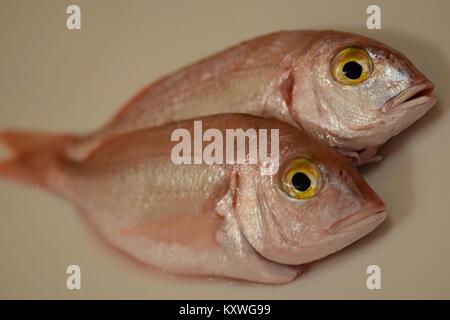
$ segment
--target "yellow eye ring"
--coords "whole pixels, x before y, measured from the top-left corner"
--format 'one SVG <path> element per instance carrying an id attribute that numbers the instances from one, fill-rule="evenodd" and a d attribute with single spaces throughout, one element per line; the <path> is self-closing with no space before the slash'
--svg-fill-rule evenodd
<path id="1" fill-rule="evenodd" d="M 373 63 L 366 50 L 356 47 L 349 47 L 342 50 L 333 58 L 331 66 L 333 77 L 339 82 L 345 85 L 349 85 L 351 86 L 359 84 L 363 82 L 367 79 L 373 68 Z"/>
<path id="2" fill-rule="evenodd" d="M 307 159 L 295 159 L 284 171 L 281 183 L 284 191 L 291 197 L 295 199 L 308 199 L 314 197 L 320 190 L 322 182 L 322 177 L 319 169 L 314 163 Z"/>

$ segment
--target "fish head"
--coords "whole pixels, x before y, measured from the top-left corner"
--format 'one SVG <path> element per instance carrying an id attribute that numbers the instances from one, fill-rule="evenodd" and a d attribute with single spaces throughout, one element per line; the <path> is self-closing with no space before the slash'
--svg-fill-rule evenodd
<path id="1" fill-rule="evenodd" d="M 351 151 L 358 151 L 381 145 L 389 139 L 403 130 L 424 115 L 436 102 L 436 98 L 430 95 L 434 86 L 403 54 L 375 40 L 354 34 L 331 31 L 324 31 L 317 34 L 307 50 L 295 65 L 291 112 L 297 123 L 319 138 L 328 141 L 330 145 Z"/>
<path id="2" fill-rule="evenodd" d="M 253 166 L 246 165 L 239 168 L 238 179 L 234 200 L 234 212 L 243 235 L 254 249 L 265 258 L 279 263 L 296 265 L 310 262 L 324 257 L 341 249 L 369 233 L 385 219 L 387 214 L 385 204 L 370 187 L 347 159 L 331 148 L 309 136 L 303 131 L 292 127 L 291 134 L 286 135 L 280 130 L 280 167 L 277 173 L 272 175 L 261 175 L 259 170 Z"/>

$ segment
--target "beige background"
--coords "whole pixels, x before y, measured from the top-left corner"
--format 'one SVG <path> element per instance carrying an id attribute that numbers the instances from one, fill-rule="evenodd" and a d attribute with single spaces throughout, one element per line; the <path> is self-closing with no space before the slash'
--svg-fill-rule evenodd
<path id="1" fill-rule="evenodd" d="M 314 264 L 305 275 L 288 285 L 270 286 L 197 278 L 182 278 L 159 274 L 126 259 L 98 241 L 81 222 L 71 205 L 46 193 L 0 180 L 0 298 L 294 298 L 450 298 L 450 112 L 450 41 L 450 1 L 229 1 L 34 1 L 0 0 L 0 128 L 15 127 L 84 132 L 103 124 L 123 101 L 152 79 L 245 39 L 280 29 L 332 28 L 365 34 L 392 45 L 404 53 L 435 82 L 440 104 L 409 130 L 389 143 L 381 152 L 387 156 L 383 162 L 364 169 L 364 176 L 388 204 L 390 219 L 372 234 L 336 255 Z M 82 10 L 82 31 L 68 31 L 65 26 L 65 8 L 72 3 L 80 5 Z M 65 288 L 65 269 L 71 263 L 82 267 L 82 291 L 70 291 Z M 370 31 L 365 28 L 366 6 L 377 2 L 382 8 L 382 30 Z M 366 266 L 377 263 L 382 269 L 382 291 L 369 291 L 366 287 Z"/>

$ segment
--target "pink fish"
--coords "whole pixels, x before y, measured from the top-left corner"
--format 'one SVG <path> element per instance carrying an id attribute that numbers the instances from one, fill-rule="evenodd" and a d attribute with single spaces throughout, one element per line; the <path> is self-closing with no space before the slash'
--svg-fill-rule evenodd
<path id="1" fill-rule="evenodd" d="M 142 128 L 151 127 L 180 120 L 221 113 L 239 112 L 279 119 L 304 128 L 308 132 L 355 159 L 358 164 L 380 160 L 376 150 L 387 141 L 417 120 L 435 104 L 436 98 L 430 95 L 434 85 L 401 53 L 375 40 L 354 34 L 332 31 L 289 31 L 274 33 L 245 42 L 169 75 L 147 86 L 125 105 L 112 120 L 99 130 L 79 139 L 67 148 L 69 153 L 74 159 L 83 159 L 94 148 L 108 137 Z"/>
<path id="2" fill-rule="evenodd" d="M 257 130 L 262 129 L 279 129 L 279 158 L 270 158 L 269 167 L 278 161 L 279 169 L 274 174 L 260 175 L 261 163 L 174 164 L 172 151 L 180 143 L 172 140 L 175 129 L 184 129 L 190 136 L 195 135 L 193 119 L 125 133 L 105 140 L 80 162 L 67 157 L 64 149 L 74 141 L 73 136 L 57 136 L 13 131 L 1 133 L 0 138 L 16 155 L 12 158 L 0 163 L 0 176 L 44 188 L 63 197 L 75 205 L 85 219 L 108 243 L 141 262 L 177 274 L 219 276 L 265 283 L 283 283 L 291 281 L 301 273 L 301 265 L 320 259 L 341 249 L 369 233 L 386 218 L 385 205 L 346 158 L 301 129 L 277 120 L 239 114 L 227 114 L 200 118 L 204 132 L 213 129 L 225 136 L 227 129 Z M 274 140 L 268 138 L 267 150 L 275 150 Z M 201 146 L 205 151 L 208 144 L 203 142 Z M 189 155 L 195 155 L 192 148 Z M 245 159 L 249 157 L 249 147 Z"/>

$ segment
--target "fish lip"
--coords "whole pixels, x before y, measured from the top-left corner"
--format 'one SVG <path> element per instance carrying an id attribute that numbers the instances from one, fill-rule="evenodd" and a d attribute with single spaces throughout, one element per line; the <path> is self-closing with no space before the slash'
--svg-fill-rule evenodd
<path id="1" fill-rule="evenodd" d="M 368 211 L 358 212 L 342 219 L 334 223 L 327 231 L 331 234 L 335 234 L 346 233 L 358 230 L 368 226 L 377 221 L 377 225 L 384 221 L 387 216 L 387 211 L 385 208 L 377 211 L 372 210 Z"/>
<path id="2" fill-rule="evenodd" d="M 388 101 L 384 105 L 381 109 L 381 112 L 386 113 L 390 113 L 396 110 L 402 110 L 421 106 L 425 106 L 430 109 L 436 102 L 437 98 L 429 94 L 434 90 L 434 84 L 430 80 L 426 79 L 419 81 L 413 85 L 409 88 L 403 91 L 393 98 Z"/>

